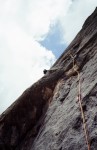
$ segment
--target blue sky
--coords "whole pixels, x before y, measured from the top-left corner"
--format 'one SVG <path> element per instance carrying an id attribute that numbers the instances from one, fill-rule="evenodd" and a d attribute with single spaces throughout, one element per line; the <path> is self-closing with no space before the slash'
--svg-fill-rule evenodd
<path id="1" fill-rule="evenodd" d="M 44 40 L 40 42 L 42 46 L 46 47 L 47 49 L 52 50 L 53 53 L 57 59 L 59 58 L 62 53 L 63 53 L 66 48 L 68 44 L 66 43 L 64 42 L 66 41 L 62 42 L 62 35 L 63 37 L 62 32 L 60 26 L 61 25 L 56 24 L 55 26 L 51 27 L 50 31 Z"/>
<path id="2" fill-rule="evenodd" d="M 94 10 L 97 5 L 97 0 L 26 0 L 28 1 L 20 0 L 1 0 L 0 3 L 0 113 L 1 113 L 20 96 L 23 91 L 30 86 L 40 78 L 43 76 L 43 72 L 44 68 L 49 69 L 60 55 L 73 39 L 81 28 L 85 20 Z"/>

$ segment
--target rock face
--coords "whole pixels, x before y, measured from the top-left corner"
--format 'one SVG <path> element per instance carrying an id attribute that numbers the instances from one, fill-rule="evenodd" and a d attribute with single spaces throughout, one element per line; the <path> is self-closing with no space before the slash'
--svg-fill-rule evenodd
<path id="1" fill-rule="evenodd" d="M 62 55 L 51 68 L 51 69 L 47 71 L 45 75 L 37 82 L 25 91 L 0 117 L 0 150 L 97 150 L 97 8 L 93 13 L 85 22 L 81 30 L 69 46 Z M 85 116 L 85 120 L 83 123 L 82 113 L 80 109 L 79 102 L 79 98 L 81 98 L 81 103 L 83 112 Z M 84 129 L 85 125 L 87 130 L 88 146 L 85 138 L 86 138 Z M 80 84 L 81 91 L 79 91 L 79 82 Z M 78 74 L 80 75 L 78 80 Z M 90 148 L 87 147 L 90 145 Z"/>

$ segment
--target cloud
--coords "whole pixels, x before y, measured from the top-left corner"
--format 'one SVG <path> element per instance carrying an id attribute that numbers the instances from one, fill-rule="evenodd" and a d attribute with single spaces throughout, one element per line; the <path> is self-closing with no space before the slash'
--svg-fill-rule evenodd
<path id="1" fill-rule="evenodd" d="M 29 13 L 28 11 L 24 17 L 25 18 L 21 18 L 22 14 L 21 10 L 20 9 L 22 4 L 22 0 L 21 3 L 18 1 L 14 1 L 9 0 L 1 3 L 1 9 L 0 9 L 2 16 L 1 14 L 0 23 L 0 81 L 1 85 L 0 90 L 0 103 L 3 105 L 0 105 L 0 112 L 4 111 L 26 88 L 43 76 L 43 69 L 46 68 L 48 69 L 55 61 L 55 59 L 56 59 L 51 50 L 49 50 L 39 44 L 36 37 L 40 38 L 48 32 L 49 31 L 41 30 L 45 27 L 43 23 L 43 27 L 41 23 L 41 27 L 39 30 L 39 23 L 38 26 L 37 26 L 36 22 L 36 18 L 33 18 L 33 15 L 32 18 L 33 22 L 36 24 L 36 28 L 35 29 L 33 25 L 32 28 L 30 22 L 31 18 L 29 18 Z M 35 17 L 39 17 L 40 17 L 38 12 L 38 16 Z M 45 20 L 44 18 L 44 22 L 45 24 Z M 20 16 L 17 15 L 21 14 Z M 29 33 L 32 32 L 33 34 Z M 39 31 L 39 36 L 38 34 Z"/>
<path id="2" fill-rule="evenodd" d="M 29 0 L 29 3 L 27 11 L 27 16 L 25 18 L 27 25 L 29 26 L 28 31 L 32 36 L 33 34 L 34 39 L 39 40 L 40 40 L 44 39 L 47 34 L 49 33 L 51 26 L 53 26 L 59 19 L 61 15 L 66 14 L 66 13 L 71 3 L 71 0 L 60 0 L 62 1 L 55 0 L 51 1 L 53 0 L 44 0 L 38 1 L 40 0 L 35 0 L 33 1 Z"/>
<path id="3" fill-rule="evenodd" d="M 64 41 L 68 44 L 70 43 L 79 31 L 81 29 L 84 22 L 91 13 L 93 12 L 97 5 L 97 0 L 74 0 L 70 6 L 66 15 L 61 16 L 60 19 L 61 30 L 63 31 L 63 43 Z"/>
<path id="4" fill-rule="evenodd" d="M 36 41 L 31 37 L 27 35 L 24 31 L 17 26 L 19 25 L 11 24 L 7 25 L 7 29 L 4 28 L 3 34 L 4 38 L 0 40 L 3 42 L 1 43 L 0 44 L 0 80 L 1 84 L 0 99 L 1 106 L 0 111 L 2 111 L 10 105 L 26 88 L 43 76 L 43 69 L 46 68 L 48 69 L 54 62 L 55 61 L 55 57 L 52 52 L 43 47 Z"/>

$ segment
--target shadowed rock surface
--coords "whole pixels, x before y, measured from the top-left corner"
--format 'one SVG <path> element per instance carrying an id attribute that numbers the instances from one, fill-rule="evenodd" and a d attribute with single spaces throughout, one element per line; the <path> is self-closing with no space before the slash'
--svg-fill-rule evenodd
<path id="1" fill-rule="evenodd" d="M 81 88 L 82 104 L 86 120 L 89 135 L 89 139 L 91 150 L 97 150 L 97 8 L 93 13 L 85 22 L 81 30 L 69 46 L 62 55 L 45 75 L 41 79 L 26 90 L 0 117 L 0 150 L 87 150 L 87 147 L 84 134 L 82 121 L 80 109 L 79 104 L 77 101 L 78 91 L 78 78 L 77 74 L 75 70 L 79 71 L 80 73 Z M 71 58 L 71 54 L 74 57 L 75 61 L 75 69 L 73 67 L 73 59 Z"/>

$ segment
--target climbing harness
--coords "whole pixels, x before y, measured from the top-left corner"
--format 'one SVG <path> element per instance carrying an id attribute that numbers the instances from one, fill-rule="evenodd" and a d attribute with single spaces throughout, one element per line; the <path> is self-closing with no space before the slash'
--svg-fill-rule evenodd
<path id="1" fill-rule="evenodd" d="M 81 88 L 80 75 L 79 71 L 75 69 L 74 64 L 75 66 L 75 62 L 74 57 L 71 53 L 69 54 L 72 59 L 73 59 L 73 68 L 76 73 L 77 73 L 78 77 L 78 100 L 80 107 L 82 117 L 83 125 L 83 126 L 85 137 L 86 142 L 88 150 L 90 150 L 90 146 L 89 137 L 88 131 L 86 123 L 85 116 L 82 105 L 81 98 Z"/>

